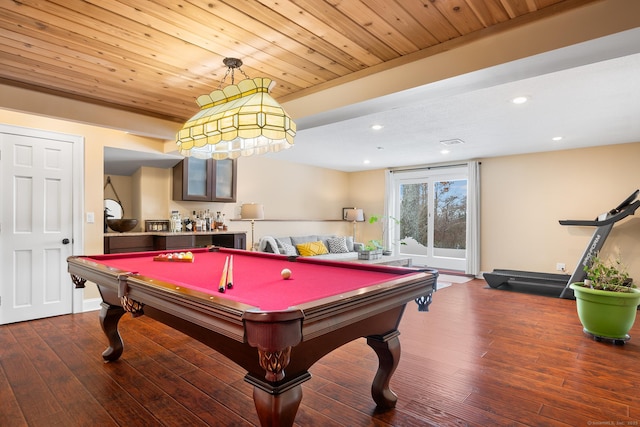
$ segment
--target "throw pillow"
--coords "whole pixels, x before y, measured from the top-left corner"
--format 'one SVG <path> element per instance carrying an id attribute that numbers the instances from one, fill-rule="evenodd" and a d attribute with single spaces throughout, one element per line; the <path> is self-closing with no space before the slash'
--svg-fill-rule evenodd
<path id="1" fill-rule="evenodd" d="M 285 242 L 281 242 L 282 249 L 281 247 L 280 253 L 289 256 L 296 256 L 299 254 L 294 246 L 290 244 Z"/>
<path id="2" fill-rule="evenodd" d="M 316 241 L 314 242 L 309 242 L 296 245 L 296 247 L 301 256 L 312 256 L 326 254 L 328 253 L 328 251 L 324 244 L 320 241 Z"/>
<path id="3" fill-rule="evenodd" d="M 354 246 L 354 241 L 353 236 L 346 236 L 346 245 L 349 252 L 352 252 L 357 251 Z"/>
<path id="4" fill-rule="evenodd" d="M 349 251 L 346 243 L 346 239 L 344 236 L 331 238 L 327 239 L 328 244 L 328 248 L 330 253 L 348 253 Z"/>

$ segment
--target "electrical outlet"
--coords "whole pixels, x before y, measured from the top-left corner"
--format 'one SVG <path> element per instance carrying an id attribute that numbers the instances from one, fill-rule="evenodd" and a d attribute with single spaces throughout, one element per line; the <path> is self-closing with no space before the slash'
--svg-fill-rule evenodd
<path id="1" fill-rule="evenodd" d="M 556 270 L 558 271 L 562 271 L 564 272 L 566 268 L 565 263 L 557 263 L 556 266 Z"/>

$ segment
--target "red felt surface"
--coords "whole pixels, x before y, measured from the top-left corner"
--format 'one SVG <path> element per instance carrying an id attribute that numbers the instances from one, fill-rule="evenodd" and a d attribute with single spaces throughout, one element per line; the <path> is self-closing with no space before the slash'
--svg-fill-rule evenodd
<path id="1" fill-rule="evenodd" d="M 228 252 L 209 252 L 205 250 L 194 250 L 194 263 L 177 263 L 153 261 L 153 256 L 158 253 L 135 253 L 90 257 L 93 261 L 119 269 L 213 295 L 258 307 L 265 311 L 286 309 L 289 307 L 377 284 L 395 278 L 397 274 L 381 271 L 373 271 L 322 264 L 289 261 L 284 257 L 265 257 L 240 254 L 233 252 L 233 289 L 227 289 L 225 293 L 219 293 L 218 288 L 226 257 L 232 255 Z M 281 276 L 281 272 L 285 267 L 292 271 L 290 280 L 284 280 Z"/>

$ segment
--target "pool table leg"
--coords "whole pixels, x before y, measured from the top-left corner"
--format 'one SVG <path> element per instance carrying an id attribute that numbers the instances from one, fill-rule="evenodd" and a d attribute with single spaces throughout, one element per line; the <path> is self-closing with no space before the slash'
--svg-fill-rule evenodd
<path id="1" fill-rule="evenodd" d="M 400 358 L 401 348 L 400 350 L 399 331 L 395 330 L 384 335 L 368 336 L 367 343 L 377 354 L 379 361 L 379 366 L 372 385 L 371 390 L 372 396 L 378 407 L 384 409 L 389 409 L 395 407 L 397 400 L 397 395 L 389 388 L 390 379 L 398 365 Z"/>
<path id="2" fill-rule="evenodd" d="M 123 342 L 118 330 L 118 322 L 125 312 L 125 311 L 121 305 L 116 306 L 103 302 L 101 304 L 100 321 L 101 327 L 108 339 L 109 346 L 102 354 L 103 359 L 106 361 L 115 361 L 122 355 L 123 349 Z"/>
<path id="3" fill-rule="evenodd" d="M 302 389 L 301 384 L 312 376 L 306 371 L 305 373 L 286 383 L 275 386 L 256 378 L 249 374 L 245 375 L 245 380 L 254 386 L 253 397 L 259 420 L 262 427 L 288 427 L 293 425 L 298 409 L 302 399 Z"/>

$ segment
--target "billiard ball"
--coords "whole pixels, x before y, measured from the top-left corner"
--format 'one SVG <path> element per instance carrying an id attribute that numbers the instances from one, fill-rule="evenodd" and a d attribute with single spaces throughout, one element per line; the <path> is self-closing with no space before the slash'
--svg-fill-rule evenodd
<path id="1" fill-rule="evenodd" d="M 285 280 L 290 278 L 292 273 L 291 272 L 289 269 L 286 268 L 282 270 L 281 273 L 282 278 L 285 279 Z"/>

